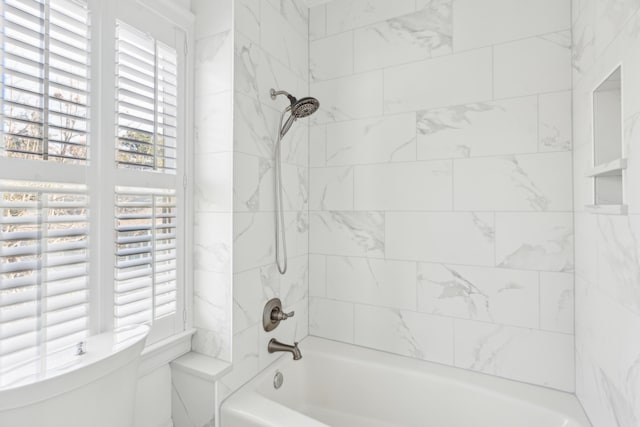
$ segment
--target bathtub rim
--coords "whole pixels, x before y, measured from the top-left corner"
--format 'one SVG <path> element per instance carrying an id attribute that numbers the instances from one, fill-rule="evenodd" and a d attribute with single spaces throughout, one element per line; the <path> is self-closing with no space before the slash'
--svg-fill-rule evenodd
<path id="1" fill-rule="evenodd" d="M 422 377 L 429 377 L 438 381 L 452 382 L 461 387 L 477 390 L 482 393 L 492 395 L 505 401 L 515 401 L 540 408 L 566 418 L 581 427 L 593 427 L 575 393 L 574 393 L 479 372 L 435 362 L 427 361 L 338 341 L 308 335 L 299 344 L 303 357 L 301 361 L 305 362 L 305 356 L 318 354 L 326 358 L 336 360 L 358 360 L 362 363 L 363 359 L 370 365 L 406 372 Z M 224 399 L 220 405 L 220 415 L 222 419 L 225 407 L 238 414 L 245 411 L 233 404 L 242 402 L 243 395 L 253 394 L 287 408 L 293 412 L 297 411 L 278 402 L 269 399 L 258 391 L 259 387 L 266 382 L 271 382 L 274 372 L 283 366 L 297 362 L 290 359 L 287 353 L 274 361 Z"/>

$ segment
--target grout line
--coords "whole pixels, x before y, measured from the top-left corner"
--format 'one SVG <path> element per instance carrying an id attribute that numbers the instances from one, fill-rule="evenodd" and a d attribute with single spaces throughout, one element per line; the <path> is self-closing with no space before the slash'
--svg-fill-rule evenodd
<path id="1" fill-rule="evenodd" d="M 393 307 L 386 305 L 382 305 L 359 301 L 355 301 L 347 299 L 341 299 L 326 297 L 315 297 L 315 298 L 333 302 L 337 302 L 345 304 L 351 304 L 354 308 L 354 321 L 355 319 L 355 307 L 358 306 L 375 308 L 393 311 L 397 311 L 416 314 L 433 317 L 446 320 L 471 322 L 486 325 L 499 326 L 516 329 L 523 331 L 533 331 L 560 336 L 573 336 L 573 334 L 559 331 L 545 330 L 541 330 L 534 326 L 531 327 L 519 325 L 515 325 L 511 323 L 495 322 L 467 317 L 463 317 L 443 314 L 444 313 L 434 313 L 408 309 L 406 308 Z"/>

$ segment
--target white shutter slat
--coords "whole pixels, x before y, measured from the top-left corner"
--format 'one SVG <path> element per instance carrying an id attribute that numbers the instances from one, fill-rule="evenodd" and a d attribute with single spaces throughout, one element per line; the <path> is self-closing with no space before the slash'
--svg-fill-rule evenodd
<path id="1" fill-rule="evenodd" d="M 17 92 L 8 98 L 5 91 L 2 99 L 4 120 L 4 144 L 0 144 L 0 155 L 35 160 L 39 159 L 60 162 L 84 163 L 87 159 L 88 136 L 87 132 L 89 73 L 89 23 L 87 5 L 78 2 L 61 0 L 48 0 L 44 2 L 3 0 L 3 13 L 0 19 L 3 47 L 1 74 L 4 88 L 14 88 L 30 94 L 25 100 Z M 65 103 L 64 109 L 49 108 L 59 100 L 76 102 L 77 108 Z M 45 22 L 45 16 L 49 16 L 49 22 Z M 44 132 L 46 124 L 50 132 Z M 22 109 L 17 105 L 23 103 Z M 38 108 L 37 113 L 32 109 Z"/>
<path id="2" fill-rule="evenodd" d="M 118 124 L 117 163 L 121 167 L 175 174 L 177 165 L 175 161 L 177 140 L 175 138 L 177 123 L 177 51 L 163 44 L 123 23 L 119 22 L 117 26 L 116 70 L 117 78 L 117 87 L 116 91 Z M 167 134 L 173 137 L 168 139 L 162 136 Z"/>
<path id="3" fill-rule="evenodd" d="M 176 302 L 177 252 L 175 248 L 176 231 L 176 199 L 174 190 L 168 190 L 137 188 L 125 188 L 117 187 L 116 192 L 116 205 L 114 215 L 116 219 L 116 253 L 118 257 L 115 275 L 115 323 L 121 326 L 145 317 L 147 322 L 175 313 Z M 157 307 L 163 307 L 160 312 Z"/>
<path id="4" fill-rule="evenodd" d="M 32 347 L 47 351 L 53 350 L 63 343 L 88 333 L 88 303 L 89 299 L 88 250 L 88 209 L 89 203 L 86 186 L 36 182 L 0 181 L 0 338 L 0 367 L 5 378 L 5 368 L 10 369 L 19 361 L 16 355 L 28 353 Z"/>

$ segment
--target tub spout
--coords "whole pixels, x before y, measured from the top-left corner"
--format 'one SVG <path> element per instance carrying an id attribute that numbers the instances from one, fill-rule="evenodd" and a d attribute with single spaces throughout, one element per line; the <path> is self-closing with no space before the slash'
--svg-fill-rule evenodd
<path id="1" fill-rule="evenodd" d="M 293 360 L 299 360 L 303 357 L 298 346 L 298 342 L 295 342 L 293 346 L 281 343 L 274 338 L 269 341 L 268 346 L 268 353 L 281 352 L 290 352 L 293 356 Z"/>

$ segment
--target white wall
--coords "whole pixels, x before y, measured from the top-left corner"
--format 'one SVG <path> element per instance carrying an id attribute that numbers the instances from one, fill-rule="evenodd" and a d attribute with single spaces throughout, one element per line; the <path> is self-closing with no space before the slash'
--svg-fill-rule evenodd
<path id="1" fill-rule="evenodd" d="M 335 0 L 310 10 L 311 93 L 321 101 L 321 111 L 312 117 L 310 144 L 310 334 L 569 391 L 574 391 L 573 320 L 573 232 L 572 209 L 570 0 L 401 0 L 395 1 Z"/>
<path id="2" fill-rule="evenodd" d="M 575 146 L 574 153 L 575 172 L 574 176 L 576 244 L 576 334 L 577 394 L 595 427 L 634 427 L 640 425 L 640 304 L 640 205 L 638 186 L 640 181 L 640 71 L 640 16 L 638 12 L 639 2 L 630 0 L 575 0 L 573 6 L 573 59 L 573 73 L 574 89 L 573 101 Z M 622 67 L 623 128 L 624 136 L 623 154 L 629 158 L 629 165 L 625 178 L 626 185 L 624 197 L 629 209 L 629 215 L 601 215 L 587 212 L 583 206 L 593 203 L 593 187 L 584 174 L 593 166 L 592 127 L 592 90 L 621 63 Z"/>

